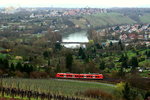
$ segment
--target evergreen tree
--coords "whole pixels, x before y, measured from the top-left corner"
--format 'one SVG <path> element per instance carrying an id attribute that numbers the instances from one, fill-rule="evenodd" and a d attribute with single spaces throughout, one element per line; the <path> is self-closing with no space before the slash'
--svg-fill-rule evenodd
<path id="1" fill-rule="evenodd" d="M 78 54 L 80 56 L 82 56 L 83 52 L 83 50 L 80 46 Z"/>
<path id="2" fill-rule="evenodd" d="M 29 70 L 30 68 L 29 73 L 34 71 L 34 69 L 33 65 L 30 65 L 29 68 Z"/>
<path id="3" fill-rule="evenodd" d="M 109 45 L 110 47 L 114 45 L 113 44 L 111 41 Z"/>
<path id="4" fill-rule="evenodd" d="M 28 74 L 33 71 L 33 66 L 28 64 L 24 64 L 24 72 L 28 73 Z"/>
<path id="5" fill-rule="evenodd" d="M 0 69 L 4 70 L 5 67 L 4 66 L 3 60 L 1 58 L 0 61 Z"/>
<path id="6" fill-rule="evenodd" d="M 137 57 L 132 57 L 131 62 L 132 67 L 134 68 L 138 67 L 138 62 Z"/>
<path id="7" fill-rule="evenodd" d="M 105 69 L 105 62 L 103 61 L 101 61 L 100 65 L 100 69 L 103 70 Z"/>
<path id="8" fill-rule="evenodd" d="M 6 59 L 4 59 L 3 62 L 4 68 L 7 69 L 9 68 L 9 61 Z"/>
<path id="9" fill-rule="evenodd" d="M 9 61 L 6 59 L 0 59 L 0 69 L 4 70 L 9 69 Z"/>
<path id="10" fill-rule="evenodd" d="M 136 51 L 136 55 L 139 55 L 139 51 Z"/>
<path id="11" fill-rule="evenodd" d="M 48 66 L 50 66 L 50 58 L 48 61 Z"/>
<path id="12" fill-rule="evenodd" d="M 146 51 L 145 53 L 147 57 L 150 57 L 150 51 Z"/>
<path id="13" fill-rule="evenodd" d="M 44 58 L 49 58 L 50 56 L 50 52 L 46 51 L 44 51 L 43 54 Z"/>
<path id="14" fill-rule="evenodd" d="M 61 48 L 61 43 L 60 42 L 56 42 L 55 47 L 56 50 L 61 50 L 62 46 Z"/>
<path id="15" fill-rule="evenodd" d="M 23 66 L 22 65 L 19 61 L 16 66 L 16 70 L 21 71 Z"/>
<path id="16" fill-rule="evenodd" d="M 148 57 L 150 57 L 150 51 L 148 51 L 147 56 Z"/>
<path id="17" fill-rule="evenodd" d="M 82 57 L 82 59 L 85 59 L 86 57 L 85 52 L 83 52 Z"/>
<path id="18" fill-rule="evenodd" d="M 13 63 L 11 63 L 10 69 L 11 71 L 15 71 L 15 67 Z"/>
<path id="19" fill-rule="evenodd" d="M 127 68 L 128 66 L 127 60 L 123 60 L 125 61 L 122 61 L 122 65 L 120 65 L 124 68 Z"/>
<path id="20" fill-rule="evenodd" d="M 123 46 L 122 42 L 123 41 L 119 40 L 118 45 L 119 45 L 121 50 L 125 49 L 123 47 Z"/>
<path id="21" fill-rule="evenodd" d="M 126 60 L 127 62 L 128 58 L 127 54 L 123 55 L 125 54 L 122 54 L 119 60 L 119 62 L 122 62 Z"/>
<path id="22" fill-rule="evenodd" d="M 96 48 L 94 47 L 92 51 L 95 55 L 96 53 Z"/>
<path id="23" fill-rule="evenodd" d="M 122 54 L 119 60 L 119 62 L 123 62 L 121 61 L 125 60 L 125 58 L 123 54 Z"/>
<path id="24" fill-rule="evenodd" d="M 86 57 L 84 50 L 80 47 L 79 50 L 78 55 L 82 58 L 80 59 L 85 59 Z"/>
<path id="25" fill-rule="evenodd" d="M 73 61 L 73 57 L 71 53 L 68 53 L 66 56 L 66 67 L 71 73 Z"/>
<path id="26" fill-rule="evenodd" d="M 130 87 L 128 83 L 126 83 L 122 92 L 123 94 L 123 98 L 126 100 L 131 100 L 130 97 Z"/>
<path id="27" fill-rule="evenodd" d="M 29 69 L 28 64 L 24 64 L 24 65 L 23 69 L 24 67 L 24 72 L 28 72 Z"/>
<path id="28" fill-rule="evenodd" d="M 118 45 L 122 45 L 122 41 L 120 40 L 119 39 Z"/>

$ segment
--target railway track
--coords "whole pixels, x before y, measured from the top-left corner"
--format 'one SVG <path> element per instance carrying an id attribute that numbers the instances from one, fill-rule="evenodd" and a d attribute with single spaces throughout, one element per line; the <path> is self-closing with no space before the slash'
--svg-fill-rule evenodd
<path id="1" fill-rule="evenodd" d="M 115 87 L 115 85 L 113 84 L 106 83 L 98 81 L 94 81 L 86 80 L 79 80 L 75 79 L 77 80 L 69 79 L 54 79 L 58 81 L 62 81 L 75 82 L 84 83 L 95 84 L 99 84 L 109 86 Z"/>
<path id="2" fill-rule="evenodd" d="M 70 78 L 72 79 L 68 78 L 52 78 L 59 81 L 70 81 L 75 82 L 79 81 L 80 82 L 84 82 L 89 83 L 87 82 L 93 83 L 91 82 L 95 83 L 99 83 L 110 84 L 114 85 L 121 82 L 125 82 L 127 80 L 123 79 L 111 78 L 105 78 L 100 80 L 94 79 L 74 79 Z M 142 80 L 149 81 L 150 81 L 150 78 L 142 78 Z"/>
<path id="3" fill-rule="evenodd" d="M 95 79 L 97 80 L 93 79 L 77 79 L 63 78 L 52 78 L 52 79 L 60 81 L 70 81 L 75 82 L 79 81 L 80 82 L 84 82 L 89 83 L 87 82 L 92 83 L 99 83 L 110 84 L 115 85 L 115 84 L 120 82 L 124 80 L 110 79 L 104 79 L 106 78 L 99 80 Z M 115 80 L 115 81 L 114 82 L 114 80 Z M 117 81 L 117 82 L 116 83 L 116 81 Z"/>

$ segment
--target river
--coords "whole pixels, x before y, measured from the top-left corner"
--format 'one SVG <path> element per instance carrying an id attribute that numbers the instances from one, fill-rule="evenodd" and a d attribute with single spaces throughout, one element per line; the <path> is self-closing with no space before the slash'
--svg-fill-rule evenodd
<path id="1" fill-rule="evenodd" d="M 89 41 L 87 36 L 87 32 L 85 31 L 82 31 L 78 32 L 72 33 L 66 36 L 63 36 L 62 38 L 62 42 L 88 42 Z M 68 48 L 73 48 L 80 47 L 80 44 L 61 44 Z M 84 44 L 83 46 L 85 46 Z"/>

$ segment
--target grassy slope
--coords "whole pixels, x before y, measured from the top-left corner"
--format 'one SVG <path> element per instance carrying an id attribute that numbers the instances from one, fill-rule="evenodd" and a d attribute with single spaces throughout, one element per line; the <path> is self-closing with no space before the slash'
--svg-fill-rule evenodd
<path id="1" fill-rule="evenodd" d="M 131 24 L 135 23 L 135 21 L 128 17 L 121 15 L 123 14 L 115 13 L 99 13 L 97 14 L 89 15 L 85 15 L 81 16 L 84 18 L 77 19 L 73 18 L 69 19 L 71 21 L 75 24 L 78 25 L 83 29 L 87 28 L 88 21 L 92 26 L 93 24 L 93 27 L 97 27 L 101 26 L 110 25 L 125 24 Z"/>
<path id="2" fill-rule="evenodd" d="M 150 23 L 150 14 L 144 14 L 144 15 L 140 17 L 141 22 L 144 23 Z"/>
<path id="3" fill-rule="evenodd" d="M 113 25 L 128 24 L 132 24 L 141 22 L 144 23 L 150 23 L 150 14 L 146 13 L 142 14 L 144 15 L 140 17 L 137 18 L 139 18 L 139 22 L 134 21 L 134 19 L 128 17 L 123 15 L 124 14 L 116 13 L 97 13 L 99 14 L 87 15 L 83 15 L 82 18 L 79 19 L 73 18 L 68 19 L 73 22 L 75 25 L 79 25 L 82 29 L 86 29 L 88 28 L 87 26 L 89 22 L 93 27 L 99 27 L 109 25 Z"/>
<path id="4" fill-rule="evenodd" d="M 30 88 L 32 90 L 44 92 L 52 91 L 50 92 L 54 93 L 58 93 L 58 92 L 64 95 L 73 95 L 78 92 L 80 91 L 84 91 L 88 89 L 92 89 L 94 88 L 103 90 L 107 92 L 114 92 L 112 91 L 116 88 L 114 86 L 107 84 L 100 83 L 102 84 L 94 83 L 89 83 L 77 81 L 64 81 L 48 79 L 3 79 L 3 86 L 8 87 L 12 86 L 13 87 L 18 88 L 18 82 L 20 83 L 19 86 L 19 87 L 23 89 L 27 89 L 28 90 Z"/>
<path id="5" fill-rule="evenodd" d="M 118 13 L 98 13 L 100 14 L 88 15 L 84 16 L 84 18 L 88 20 L 94 27 L 99 26 L 109 25 L 107 24 L 111 25 L 124 24 L 131 24 L 136 22 L 134 21 L 133 20 Z"/>

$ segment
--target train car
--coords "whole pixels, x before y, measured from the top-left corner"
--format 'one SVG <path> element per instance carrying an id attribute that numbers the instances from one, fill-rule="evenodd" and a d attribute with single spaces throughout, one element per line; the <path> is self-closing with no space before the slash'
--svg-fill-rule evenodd
<path id="1" fill-rule="evenodd" d="M 57 73 L 56 76 L 56 78 L 75 78 L 75 74 L 69 73 Z"/>
<path id="2" fill-rule="evenodd" d="M 80 78 L 83 79 L 103 79 L 103 75 L 101 74 L 80 74 Z"/>
<path id="3" fill-rule="evenodd" d="M 104 78 L 102 74 L 82 74 L 68 73 L 57 73 L 56 76 L 56 78 L 64 78 L 71 79 L 69 78 L 74 79 L 103 79 Z"/>

